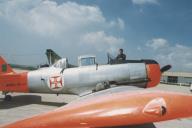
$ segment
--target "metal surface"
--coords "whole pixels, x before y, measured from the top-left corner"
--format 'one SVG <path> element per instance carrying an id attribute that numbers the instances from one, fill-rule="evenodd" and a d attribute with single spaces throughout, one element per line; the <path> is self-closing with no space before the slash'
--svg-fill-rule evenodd
<path id="1" fill-rule="evenodd" d="M 58 93 L 54 91 L 53 91 L 48 87 L 48 83 L 47 83 L 49 79 L 49 77 L 54 76 L 60 75 L 60 73 L 61 69 L 59 68 L 49 67 L 51 68 L 45 68 L 38 70 L 29 72 L 28 75 L 28 84 L 30 92 L 35 93 L 35 92 L 38 93 L 38 92 L 43 93 Z"/>
<path id="2" fill-rule="evenodd" d="M 156 86 L 159 83 L 161 75 L 159 64 L 152 60 L 142 61 L 136 61 L 129 63 L 118 64 L 96 65 L 83 66 L 71 68 L 67 68 L 67 61 L 65 58 L 60 60 L 52 66 L 47 68 L 42 68 L 38 70 L 29 72 L 24 75 L 21 72 L 20 74 L 13 72 L 10 66 L 5 67 L 6 63 L 3 58 L 0 58 L 2 67 L 1 68 L 3 72 L 7 67 L 7 72 L 1 74 L 0 79 L 0 90 L 8 92 L 14 92 L 15 90 L 18 92 L 46 93 L 55 94 L 81 94 L 88 91 L 91 92 L 96 90 L 97 91 L 108 88 L 107 86 L 104 86 L 101 84 L 106 83 L 119 85 L 136 86 L 143 88 Z M 11 85 L 11 89 L 12 90 L 7 86 Z"/>
<path id="3" fill-rule="evenodd" d="M 112 126 L 133 125 L 142 124 L 172 119 L 186 117 L 190 117 L 192 114 L 192 108 L 188 106 L 192 106 L 192 96 L 184 94 L 172 92 L 150 91 L 136 91 L 131 93 L 124 92 L 109 94 L 104 96 L 99 96 L 93 97 L 74 103 L 69 104 L 63 107 L 53 111 L 37 116 L 27 119 L 2 127 L 3 128 L 50 128 L 55 127 L 59 128 L 68 127 L 101 127 Z"/>
<path id="4" fill-rule="evenodd" d="M 96 65 L 91 66 L 87 66 L 76 68 L 66 69 L 63 74 L 64 75 L 65 87 L 66 88 L 71 91 L 73 92 L 73 89 L 84 87 L 91 87 L 92 89 L 95 88 L 96 84 L 99 83 L 107 81 L 124 82 L 134 80 L 138 80 L 142 79 L 145 80 L 147 76 L 146 77 L 146 73 L 145 64 L 141 63 L 139 64 L 128 64 L 110 65 L 100 65 L 96 71 Z M 141 87 L 142 87 L 146 84 L 142 84 Z"/>
<path id="5" fill-rule="evenodd" d="M 4 96 L 0 94 L 0 126 L 4 124 L 13 123 L 13 122 L 34 116 L 38 114 L 42 114 L 49 111 L 53 110 L 65 105 L 67 103 L 74 101 L 79 98 L 78 96 L 74 95 L 60 95 L 58 96 L 50 94 L 30 93 L 12 93 L 13 98 L 11 102 L 5 101 L 3 100 Z M 111 127 L 114 128 L 190 128 L 191 125 L 192 127 L 192 118 L 184 118 L 182 119 L 176 119 L 172 120 L 153 123 L 149 124 L 132 126 L 120 127 Z M 149 88 L 149 90 L 157 90 L 168 91 L 181 92 L 185 94 L 192 94 L 189 87 L 163 84 L 159 84 L 159 85 L 153 88 Z M 129 87 L 129 89 L 127 89 L 123 87 L 121 87 L 121 89 L 117 92 L 121 91 L 130 90 L 134 91 L 135 89 L 136 88 Z"/>
<path id="6" fill-rule="evenodd" d="M 60 73 L 62 69 L 58 68 L 50 67 L 52 68 L 45 68 L 40 70 L 34 71 L 28 73 L 28 80 L 30 92 L 34 92 L 49 93 L 49 92 L 56 93 L 78 93 L 75 91 L 81 89 L 81 92 L 85 91 L 88 89 L 94 89 L 97 83 L 100 83 L 106 81 L 112 81 L 121 82 L 142 80 L 146 80 L 146 73 L 145 64 L 141 63 L 132 63 L 130 64 L 109 65 L 102 65 L 98 66 L 98 68 L 96 71 L 96 65 L 79 67 L 75 68 L 69 68 L 64 70 L 63 73 L 64 74 Z M 49 78 L 55 76 L 62 76 L 64 80 L 64 85 L 62 90 L 55 91 L 50 89 L 48 84 Z M 139 83 L 141 87 L 144 87 L 146 83 Z"/>
<path id="7" fill-rule="evenodd" d="M 28 72 L 28 81 L 30 92 L 34 92 L 49 93 L 50 91 L 53 93 L 77 93 L 76 90 L 80 88 L 81 91 L 85 91 L 88 89 L 94 89 L 97 83 L 99 83 L 107 81 L 124 82 L 131 81 L 139 81 L 143 80 L 143 81 L 147 79 L 146 72 L 146 68 L 144 63 L 127 63 L 129 64 L 108 65 L 99 65 L 96 70 L 96 65 L 79 67 L 75 68 L 71 68 L 65 69 L 62 74 L 61 72 L 62 68 L 55 68 L 54 66 L 50 68 L 45 68 L 40 70 Z M 54 91 L 55 90 L 50 90 L 47 83 L 48 83 L 50 77 L 54 77 L 52 76 L 62 76 L 64 80 L 64 85 L 62 90 Z M 140 87 L 144 87 L 146 83 L 139 83 Z"/>

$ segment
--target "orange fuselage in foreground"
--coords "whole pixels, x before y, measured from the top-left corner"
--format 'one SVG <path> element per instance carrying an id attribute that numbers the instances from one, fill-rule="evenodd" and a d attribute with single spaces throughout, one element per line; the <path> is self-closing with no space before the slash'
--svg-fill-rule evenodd
<path id="1" fill-rule="evenodd" d="M 127 92 L 116 93 L 93 97 L 74 102 L 67 105 L 54 111 L 50 112 L 37 116 L 27 119 L 2 127 L 3 128 L 51 128 L 55 127 L 57 128 L 80 127 L 100 127 L 111 126 L 132 125 L 141 124 L 154 122 L 192 116 L 192 95 L 186 95 L 178 93 L 167 92 L 155 91 L 137 91 L 133 92 L 125 91 Z"/>

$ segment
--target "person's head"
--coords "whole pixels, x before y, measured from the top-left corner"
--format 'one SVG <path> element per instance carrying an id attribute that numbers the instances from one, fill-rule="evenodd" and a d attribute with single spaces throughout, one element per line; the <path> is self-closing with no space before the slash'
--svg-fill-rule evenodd
<path id="1" fill-rule="evenodd" d="M 123 49 L 121 47 L 119 50 L 119 54 L 123 54 Z"/>

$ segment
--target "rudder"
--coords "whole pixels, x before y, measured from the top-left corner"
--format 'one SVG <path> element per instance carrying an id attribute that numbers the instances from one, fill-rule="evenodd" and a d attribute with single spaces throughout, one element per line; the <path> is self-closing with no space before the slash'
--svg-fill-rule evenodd
<path id="1" fill-rule="evenodd" d="M 7 73 L 11 73 L 12 72 L 13 73 L 14 72 L 12 68 L 11 68 L 9 64 L 7 64 L 7 62 L 3 59 L 4 58 L 0 56 L 0 75 L 3 74 Z"/>

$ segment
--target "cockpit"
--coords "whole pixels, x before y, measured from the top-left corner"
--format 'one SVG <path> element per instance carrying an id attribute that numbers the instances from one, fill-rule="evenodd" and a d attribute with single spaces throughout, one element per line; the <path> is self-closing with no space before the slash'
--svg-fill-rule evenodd
<path id="1" fill-rule="evenodd" d="M 79 56 L 78 59 L 78 66 L 84 66 L 95 65 L 96 61 L 96 57 L 91 55 L 86 55 L 84 56 Z"/>
<path id="2" fill-rule="evenodd" d="M 62 68 L 63 69 L 76 67 L 80 66 L 78 67 L 84 66 L 95 65 L 96 63 L 96 57 L 92 55 L 86 55 L 84 56 L 79 56 L 78 59 L 78 66 L 73 65 L 68 63 L 68 59 L 66 58 L 59 59 L 54 65 L 53 63 L 53 67 L 58 68 Z"/>

